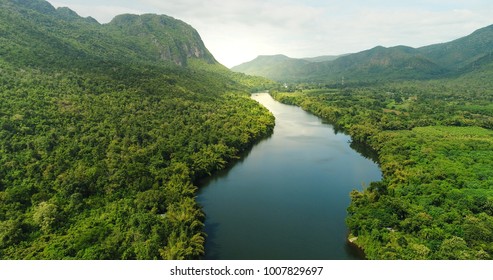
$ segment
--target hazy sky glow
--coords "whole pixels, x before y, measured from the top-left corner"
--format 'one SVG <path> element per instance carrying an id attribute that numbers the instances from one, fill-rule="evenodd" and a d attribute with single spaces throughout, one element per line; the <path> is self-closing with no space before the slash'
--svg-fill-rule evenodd
<path id="1" fill-rule="evenodd" d="M 401 1 L 379 0 L 303 0 L 299 1 L 283 0 L 125 0 L 47 0 L 56 7 L 69 7 L 82 16 L 92 16 L 102 23 L 107 23 L 116 15 L 124 13 L 142 14 L 147 13 L 165 14 L 184 21 L 192 25 L 200 34 L 207 47 L 219 62 L 229 67 L 254 59 L 258 55 L 283 54 L 293 57 L 311 57 L 323 55 L 334 55 L 361 51 L 379 45 L 386 46 L 405 45 L 416 47 L 452 40 L 469 34 L 475 30 L 493 23 L 493 0 L 431 0 Z"/>

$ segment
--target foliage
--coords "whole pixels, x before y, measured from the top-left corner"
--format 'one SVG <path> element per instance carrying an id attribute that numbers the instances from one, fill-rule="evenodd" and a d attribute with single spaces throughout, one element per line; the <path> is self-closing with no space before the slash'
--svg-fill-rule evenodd
<path id="1" fill-rule="evenodd" d="M 351 192 L 351 204 L 348 210 L 347 223 L 353 237 L 357 237 L 354 242 L 361 247 L 369 259 L 493 259 L 493 194 L 492 190 L 493 182 L 493 112 L 490 107 L 493 96 L 491 79 L 483 80 L 484 72 L 477 72 L 477 75 L 469 74 L 453 79 L 425 82 L 401 82 L 369 87 L 325 88 L 308 87 L 291 93 L 274 91 L 272 96 L 285 103 L 297 105 L 326 119 L 351 135 L 353 140 L 365 142 L 378 153 L 378 162 L 385 178 L 380 182 L 374 182 L 362 191 Z"/>
<path id="2" fill-rule="evenodd" d="M 290 58 L 286 56 L 282 55 L 275 55 L 273 56 L 260 56 L 253 60 L 234 67 L 232 69 L 233 71 L 247 74 L 252 75 L 260 76 L 279 81 L 290 80 L 296 79 L 301 74 L 300 70 L 305 66 L 309 64 L 307 60 Z"/>
<path id="3" fill-rule="evenodd" d="M 295 59 L 286 57 L 282 55 L 258 57 L 254 60 L 232 68 L 233 70 L 253 75 L 258 75 L 279 81 L 298 83 L 302 82 L 317 83 L 336 83 L 349 85 L 374 84 L 391 81 L 428 80 L 439 78 L 451 77 L 477 70 L 487 61 L 491 62 L 493 38 L 493 25 L 478 30 L 469 35 L 450 42 L 417 48 L 398 46 L 387 48 L 380 46 L 353 54 L 344 55 L 332 60 L 323 60 Z"/>
<path id="4" fill-rule="evenodd" d="M 174 63 L 173 59 L 154 60 L 149 50 L 135 49 L 134 38 L 65 10 L 56 10 L 44 1 L 16 1 L 2 0 L 0 14 L 0 173 L 0 259 L 156 259 L 165 258 L 184 259 L 199 258 L 204 252 L 203 213 L 194 198 L 196 192 L 195 181 L 226 166 L 257 140 L 271 133 L 274 123 L 273 115 L 249 98 L 248 90 L 262 86 L 260 79 L 232 73 L 210 60 L 204 48 L 203 55 L 185 57 L 187 63 Z M 146 39 L 155 35 L 163 48 L 178 30 L 185 35 L 192 34 L 190 44 L 170 52 L 178 55 L 202 44 L 195 31 L 180 22 L 167 17 L 145 15 L 141 20 L 156 23 L 157 30 L 146 30 Z M 129 32 L 138 30 L 121 23 Z"/>

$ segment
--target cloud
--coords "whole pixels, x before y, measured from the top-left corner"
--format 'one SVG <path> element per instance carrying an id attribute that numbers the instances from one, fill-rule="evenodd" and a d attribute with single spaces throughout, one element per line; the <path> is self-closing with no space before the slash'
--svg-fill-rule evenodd
<path id="1" fill-rule="evenodd" d="M 227 66 L 232 66 L 252 59 L 261 54 L 276 54 L 281 53 L 294 57 L 303 57 L 354 52 L 360 51 L 379 45 L 390 46 L 399 45 L 420 46 L 447 41 L 467 35 L 476 29 L 493 23 L 490 15 L 493 8 L 493 1 L 485 0 L 431 0 L 401 1 L 379 0 L 352 0 L 346 1 L 324 0 L 306 0 L 302 1 L 286 0 L 210 0 L 206 1 L 196 0 L 71 0 L 50 0 L 51 3 L 61 3 L 72 8 L 85 17 L 90 15 L 103 22 L 109 21 L 113 16 L 123 13 L 134 13 L 139 14 L 151 12 L 168 15 L 187 22 L 199 31 L 206 45 L 216 58 Z"/>
<path id="2" fill-rule="evenodd" d="M 164 12 L 188 22 L 198 29 L 206 44 L 219 61 L 231 66 L 253 58 L 260 54 L 271 54 L 282 53 L 290 56 L 299 57 L 356 52 L 379 45 L 389 46 L 400 45 L 420 46 L 454 39 L 466 35 L 474 30 L 490 23 L 489 9 L 484 6 L 487 1 L 472 0 L 466 4 L 462 1 L 438 0 L 404 3 L 397 1 L 323 1 L 239 0 L 225 1 L 221 0 L 203 1 L 190 0 L 174 1 L 142 0 L 142 2 Z"/>
<path id="3" fill-rule="evenodd" d="M 389 10 L 373 9 L 368 9 L 359 12 L 352 21 L 348 21 L 350 30 L 346 30 L 359 38 L 363 42 L 370 42 L 376 45 L 384 45 L 388 46 L 397 45 L 409 45 L 414 47 L 447 41 L 467 35 L 474 30 L 489 24 L 489 19 L 470 10 L 455 10 L 433 11 L 422 9 L 406 9 L 398 8 Z"/>
<path id="4" fill-rule="evenodd" d="M 299 49 L 297 42 L 307 40 L 306 35 L 307 31 L 316 27 L 319 19 L 324 13 L 324 8 L 314 7 L 295 1 L 281 1 L 245 0 L 225 1 L 221 0 L 203 1 L 188 0 L 180 1 L 169 1 L 143 0 L 146 4 L 189 23 L 199 31 L 207 46 L 218 60 L 229 66 L 235 65 L 254 58 L 260 54 L 270 54 L 283 52 L 294 53 L 285 49 Z"/>

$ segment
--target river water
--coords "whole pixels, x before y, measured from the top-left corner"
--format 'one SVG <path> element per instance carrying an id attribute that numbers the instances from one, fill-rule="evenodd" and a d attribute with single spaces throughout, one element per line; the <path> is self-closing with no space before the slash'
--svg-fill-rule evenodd
<path id="1" fill-rule="evenodd" d="M 206 259 L 247 260 L 291 259 L 312 260 L 358 259 L 362 257 L 356 249 L 347 243 L 346 210 L 350 203 L 349 192 L 354 189 L 362 189 L 364 185 L 381 180 L 381 173 L 376 163 L 358 153 L 350 147 L 350 137 L 341 133 L 335 133 L 331 125 L 323 123 L 320 118 L 308 113 L 297 107 L 282 104 L 276 101 L 268 93 L 261 93 L 251 96 L 272 112 L 276 119 L 276 125 L 272 136 L 256 145 L 245 157 L 231 168 L 210 178 L 202 184 L 197 201 L 202 205 L 206 215 L 205 228 L 208 236 L 206 240 Z"/>

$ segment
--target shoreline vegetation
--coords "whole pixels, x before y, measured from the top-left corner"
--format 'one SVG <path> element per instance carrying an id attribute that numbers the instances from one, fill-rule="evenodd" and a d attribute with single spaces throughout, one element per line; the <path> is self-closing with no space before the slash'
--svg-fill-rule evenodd
<path id="1" fill-rule="evenodd" d="M 21 1 L 0 0 L 0 53 L 0 259 L 80 259 L 100 260 L 107 259 L 198 259 L 204 252 L 204 214 L 195 199 L 197 180 L 226 167 L 259 139 L 273 132 L 274 122 L 272 114 L 249 97 L 249 92 L 261 89 L 273 83 L 265 79 L 232 72 L 216 62 L 192 27 L 185 23 L 164 15 L 118 16 L 112 22 L 103 25 L 89 19 L 84 19 L 68 9 L 56 9 L 43 0 Z"/>
<path id="2" fill-rule="evenodd" d="M 493 111 L 489 105 L 493 92 L 483 90 L 492 86 L 476 79 L 454 80 L 390 83 L 372 86 L 323 87 L 303 85 L 303 89 L 288 91 L 284 88 L 271 91 L 271 95 L 280 102 L 298 106 L 341 128 L 355 140 L 368 144 L 378 155 L 378 162 L 383 174 L 382 181 L 372 183 L 362 191 L 351 191 L 351 204 L 348 210 L 347 224 L 349 228 L 348 242 L 362 249 L 368 259 L 491 259 L 493 255 L 493 197 L 491 191 L 493 172 L 490 168 L 493 164 Z"/>
<path id="3" fill-rule="evenodd" d="M 90 74 L 56 73 L 28 69 L 18 70 L 0 62 L 2 73 L 0 80 L 2 117 L 0 139 L 1 154 L 0 213 L 0 255 L 2 259 L 192 259 L 202 256 L 204 240 L 203 223 L 204 215 L 194 199 L 199 179 L 225 168 L 258 141 L 272 133 L 274 120 L 270 112 L 251 99 L 246 91 L 230 92 L 213 72 L 202 71 L 195 68 L 180 71 L 194 71 L 194 83 L 181 73 L 175 76 L 169 68 L 167 74 L 184 86 L 172 86 L 160 80 L 127 85 L 122 90 L 120 81 L 101 78 Z M 205 88 L 192 86 L 197 79 L 204 79 L 209 86 L 207 93 L 199 94 Z M 15 81 L 20 85 L 10 88 L 9 81 Z M 143 79 L 149 81 L 150 75 L 139 77 L 135 80 Z"/>
<path id="4" fill-rule="evenodd" d="M 362 247 L 368 259 L 493 259 L 493 57 L 491 49 L 493 26 L 485 27 L 464 38 L 416 50 L 403 47 L 377 48 L 314 66 L 321 71 L 306 84 L 280 86 L 266 79 L 233 72 L 218 63 L 206 48 L 199 35 L 190 25 L 165 15 L 119 15 L 106 25 L 89 18 L 82 18 L 68 8 L 55 8 L 44 0 L 0 0 L 0 259 L 199 259 L 204 253 L 204 213 L 196 201 L 197 181 L 227 167 L 260 139 L 272 133 L 275 121 L 271 113 L 249 97 L 248 93 L 270 88 L 275 100 L 300 107 L 343 129 L 357 142 L 365 143 L 377 152 L 384 180 L 372 183 L 362 191 L 352 191 L 347 221 L 353 243 Z M 342 79 L 341 85 L 327 84 Z M 337 63 L 338 72 L 330 66 Z M 334 80 L 326 81 L 329 73 Z M 453 71 L 440 72 L 447 67 Z"/>

